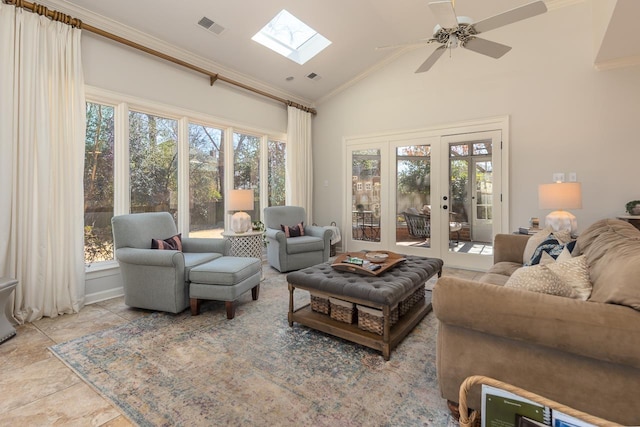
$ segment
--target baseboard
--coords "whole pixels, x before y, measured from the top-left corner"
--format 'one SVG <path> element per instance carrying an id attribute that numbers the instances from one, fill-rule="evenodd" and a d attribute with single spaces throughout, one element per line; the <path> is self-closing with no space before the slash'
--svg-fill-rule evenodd
<path id="1" fill-rule="evenodd" d="M 107 290 L 85 295 L 85 305 L 89 305 L 95 303 L 96 303 L 117 297 L 124 296 L 124 291 L 122 286 L 117 288 Z"/>

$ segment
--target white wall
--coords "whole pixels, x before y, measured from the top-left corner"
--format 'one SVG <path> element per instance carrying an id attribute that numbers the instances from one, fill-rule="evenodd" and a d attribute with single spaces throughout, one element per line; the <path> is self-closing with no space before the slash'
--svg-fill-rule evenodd
<path id="1" fill-rule="evenodd" d="M 438 124 L 505 115 L 510 115 L 510 229 L 526 224 L 531 216 L 543 218 L 549 212 L 538 210 L 537 184 L 551 182 L 553 172 L 575 172 L 583 187 L 583 209 L 574 211 L 581 230 L 596 220 L 621 214 L 627 201 L 640 199 L 640 142 L 640 69 L 636 67 L 600 72 L 593 68 L 593 44 L 591 4 L 583 1 L 488 33 L 483 37 L 514 47 L 503 59 L 495 60 L 461 48 L 445 53 L 430 71 L 420 74 L 413 73 L 432 51 L 434 46 L 414 49 L 342 93 L 320 104 L 313 125 L 314 151 L 314 219 L 319 225 L 341 220 L 345 189 L 351 189 L 344 181 L 340 156 L 344 137 L 390 131 L 419 129 Z"/>

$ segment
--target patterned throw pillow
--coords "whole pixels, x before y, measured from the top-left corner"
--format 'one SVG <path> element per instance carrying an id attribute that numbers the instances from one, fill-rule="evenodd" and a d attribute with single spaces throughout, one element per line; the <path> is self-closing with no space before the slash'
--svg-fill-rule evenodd
<path id="1" fill-rule="evenodd" d="M 571 259 L 577 242 L 575 240 L 565 243 L 561 243 L 554 235 L 550 235 L 538 245 L 532 255 L 530 260 L 524 266 L 530 266 L 538 264 L 545 264 L 559 261 L 563 261 Z"/>
<path id="2" fill-rule="evenodd" d="M 557 274 L 553 272 L 545 265 L 537 265 L 529 267 L 523 267 L 515 271 L 504 285 L 504 287 L 523 289 L 524 290 L 552 295 L 574 298 L 577 298 L 577 295 L 573 288 L 564 282 Z"/>
<path id="3" fill-rule="evenodd" d="M 171 237 L 167 239 L 162 240 L 158 239 L 152 239 L 151 245 L 151 249 L 168 250 L 173 250 L 182 251 L 181 233 Z"/>
<path id="4" fill-rule="evenodd" d="M 304 236 L 304 223 L 302 222 L 294 226 L 289 226 L 281 225 L 281 228 L 287 238 L 291 237 L 295 237 Z"/>
<path id="5" fill-rule="evenodd" d="M 589 268 L 587 263 L 586 256 L 582 255 L 580 256 L 574 257 L 566 261 L 546 264 L 545 267 L 557 275 L 566 284 L 573 288 L 577 295 L 576 299 L 579 299 L 585 301 L 590 297 L 593 287 L 593 285 L 590 280 Z"/>
<path id="6" fill-rule="evenodd" d="M 523 255 L 523 259 L 522 263 L 525 264 L 529 263 L 537 247 L 546 239 L 551 236 L 556 238 L 560 243 L 567 243 L 571 240 L 570 231 L 555 231 L 550 227 L 545 227 L 545 228 L 536 233 L 528 239 Z"/>

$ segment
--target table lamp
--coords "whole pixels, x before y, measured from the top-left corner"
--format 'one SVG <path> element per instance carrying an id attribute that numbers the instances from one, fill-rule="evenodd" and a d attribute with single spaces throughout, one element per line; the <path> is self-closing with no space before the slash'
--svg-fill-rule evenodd
<path id="1" fill-rule="evenodd" d="M 572 234 L 576 234 L 577 230 L 577 222 L 576 217 L 565 209 L 582 209 L 581 184 L 576 182 L 558 182 L 556 183 L 539 185 L 539 209 L 549 209 L 554 210 L 545 217 L 545 225 L 552 227 L 553 231 L 570 230 Z"/>
<path id="2" fill-rule="evenodd" d="M 228 209 L 231 211 L 237 211 L 232 215 L 231 222 L 231 229 L 236 233 L 244 233 L 248 231 L 252 228 L 252 223 L 251 218 L 244 210 L 254 210 L 254 192 L 250 189 L 247 190 L 239 189 L 230 190 L 228 198 Z"/>

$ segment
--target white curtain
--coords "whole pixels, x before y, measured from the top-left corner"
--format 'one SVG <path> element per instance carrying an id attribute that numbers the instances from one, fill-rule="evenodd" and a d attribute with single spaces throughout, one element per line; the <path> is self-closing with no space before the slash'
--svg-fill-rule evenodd
<path id="1" fill-rule="evenodd" d="M 313 223 L 312 213 L 313 203 L 313 172 L 311 126 L 311 113 L 305 112 L 292 106 L 288 106 L 287 152 L 286 155 L 286 174 L 287 178 L 286 193 L 286 204 L 289 205 L 304 207 L 307 214 L 307 220 L 309 224 Z"/>
<path id="2" fill-rule="evenodd" d="M 79 311 L 84 302 L 83 183 L 85 119 L 84 83 L 81 63 L 80 30 L 17 7 L 0 3 L 0 168 L 0 276 L 16 277 L 19 281 L 14 298 L 14 317 L 21 322 L 30 322 L 45 316 L 51 317 Z"/>

